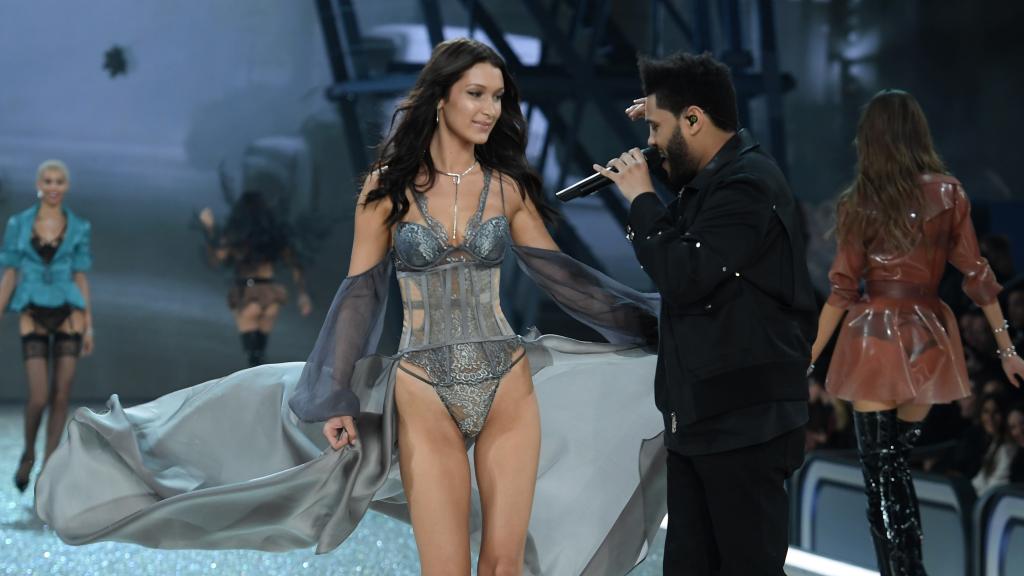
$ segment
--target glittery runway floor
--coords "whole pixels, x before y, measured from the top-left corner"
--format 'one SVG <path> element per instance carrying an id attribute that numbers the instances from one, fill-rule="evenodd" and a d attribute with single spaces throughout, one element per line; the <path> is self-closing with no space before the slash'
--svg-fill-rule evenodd
<path id="1" fill-rule="evenodd" d="M 414 540 L 409 526 L 372 512 L 365 517 L 356 530 L 338 549 L 328 555 L 316 556 L 309 550 L 275 553 L 237 550 L 227 551 L 175 551 L 153 550 L 127 544 L 103 543 L 80 547 L 64 545 L 51 530 L 37 519 L 32 509 L 31 489 L 19 495 L 12 482 L 22 445 L 22 415 L 19 405 L 0 406 L 0 575 L 139 576 L 190 575 L 271 576 L 275 575 L 396 576 L 419 574 Z M 629 576 L 652 576 L 660 574 L 663 531 L 658 544 L 643 564 L 631 572 Z M 41 442 L 36 451 L 41 455 L 43 450 Z M 32 478 L 40 468 L 38 462 Z"/>

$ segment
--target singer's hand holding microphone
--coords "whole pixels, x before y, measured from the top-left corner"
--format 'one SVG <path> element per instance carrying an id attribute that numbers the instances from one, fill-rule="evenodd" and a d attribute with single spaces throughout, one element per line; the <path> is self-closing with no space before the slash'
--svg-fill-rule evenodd
<path id="1" fill-rule="evenodd" d="M 590 194 L 612 183 L 616 184 L 623 195 L 630 203 L 637 195 L 654 190 L 647 162 L 661 161 L 661 157 L 656 147 L 649 147 L 642 150 L 634 148 L 609 161 L 606 167 L 594 164 L 595 174 L 556 193 L 556 197 L 564 202 Z"/>

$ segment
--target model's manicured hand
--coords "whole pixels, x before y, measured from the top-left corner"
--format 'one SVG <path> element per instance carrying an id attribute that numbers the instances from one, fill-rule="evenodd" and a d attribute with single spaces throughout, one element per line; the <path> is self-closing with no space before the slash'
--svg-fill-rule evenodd
<path id="1" fill-rule="evenodd" d="M 333 449 L 337 450 L 351 444 L 354 445 L 357 439 L 357 432 L 353 417 L 349 416 L 336 416 L 327 420 L 323 427 L 323 433 Z"/>

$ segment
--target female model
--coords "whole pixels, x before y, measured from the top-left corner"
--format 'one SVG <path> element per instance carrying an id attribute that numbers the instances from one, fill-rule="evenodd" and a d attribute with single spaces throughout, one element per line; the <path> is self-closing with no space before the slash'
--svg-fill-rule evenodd
<path id="1" fill-rule="evenodd" d="M 281 307 L 287 300 L 286 288 L 274 280 L 275 264 L 283 261 L 292 271 L 292 278 L 298 292 L 297 303 L 301 315 L 308 316 L 312 310 L 311 300 L 305 288 L 303 271 L 291 242 L 288 226 L 279 220 L 269 206 L 263 194 L 256 191 L 247 191 L 235 202 L 223 230 L 218 229 L 212 210 L 205 207 L 198 216 L 205 233 L 210 259 L 216 263 L 229 265 L 233 268 L 234 280 L 228 294 L 228 305 L 234 315 L 237 328 L 250 366 L 263 364 L 267 343 Z"/>
<path id="2" fill-rule="evenodd" d="M 336 547 L 352 530 L 368 507 L 412 522 L 423 574 L 469 575 L 471 540 L 480 539 L 479 574 L 624 574 L 643 558 L 664 514 L 662 421 L 653 404 L 654 357 L 640 349 L 656 331 L 658 300 L 625 287 L 557 251 L 544 226 L 539 184 L 525 162 L 526 129 L 515 85 L 497 54 L 479 42 L 463 39 L 439 44 L 404 103 L 360 194 L 349 274 L 341 286 L 306 365 L 269 365 L 168 395 L 138 409 L 122 410 L 113 398 L 109 414 L 77 413 L 68 442 L 60 447 L 61 469 L 122 460 L 104 474 L 137 479 L 136 485 L 103 494 L 75 494 L 70 477 L 51 465 L 40 480 L 37 509 L 65 540 L 78 544 L 112 538 L 158 547 L 251 547 L 268 550 L 315 545 L 320 553 Z M 611 344 L 584 343 L 555 336 L 517 336 L 506 321 L 499 303 L 500 264 L 510 248 L 526 272 L 570 313 L 600 331 Z M 404 329 L 396 355 L 375 356 L 390 278 L 396 269 L 404 311 Z M 296 419 L 320 425 L 332 449 L 320 455 Z"/>
<path id="3" fill-rule="evenodd" d="M 934 150 L 925 116 L 915 99 L 905 91 L 885 90 L 876 95 L 865 107 L 857 131 L 858 167 L 854 182 L 840 197 L 837 210 L 838 251 L 830 272 L 831 294 L 820 315 L 819 330 L 811 352 L 813 364 L 840 322 L 842 326 L 825 384 L 829 393 L 853 403 L 855 427 L 868 500 L 868 516 L 881 574 L 922 575 L 921 522 L 908 462 L 910 449 L 921 433 L 921 423 L 934 403 L 946 403 L 972 394 L 956 321 L 949 307 L 937 297 L 937 287 L 947 260 L 964 274 L 963 290 L 983 310 L 994 333 L 1003 370 L 1016 387 L 1024 367 L 1012 344 L 996 297 L 1001 288 L 986 260 L 980 256 L 970 216 L 970 204 L 959 181 L 950 175 Z M 867 288 L 862 296 L 857 288 L 863 279 Z"/>
<path id="4" fill-rule="evenodd" d="M 89 286 L 86 275 L 92 264 L 89 222 L 77 216 L 62 204 L 70 184 L 69 170 L 59 160 L 48 160 L 40 165 L 37 172 L 37 188 L 38 204 L 10 218 L 6 226 L 0 258 L 0 315 L 7 309 L 18 314 L 24 362 L 28 378 L 29 396 L 25 411 L 24 449 L 13 481 L 20 492 L 27 488 L 35 459 L 35 441 L 45 408 L 50 407 L 44 457 L 49 458 L 58 444 L 65 423 L 71 386 L 79 356 L 91 354 L 93 347 L 92 318 L 89 305 Z"/>

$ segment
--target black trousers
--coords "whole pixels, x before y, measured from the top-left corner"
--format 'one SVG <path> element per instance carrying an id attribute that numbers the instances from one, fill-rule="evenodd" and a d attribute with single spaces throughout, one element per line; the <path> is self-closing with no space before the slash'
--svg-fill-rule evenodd
<path id="1" fill-rule="evenodd" d="M 788 499 L 783 483 L 804 461 L 805 430 L 802 426 L 764 443 L 725 452 L 694 456 L 685 456 L 668 451 L 668 510 L 669 520 L 664 553 L 664 576 L 784 576 L 783 568 L 788 547 Z"/>

